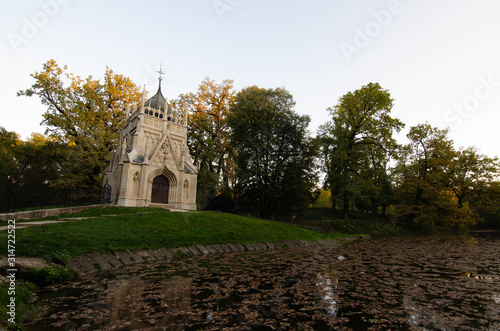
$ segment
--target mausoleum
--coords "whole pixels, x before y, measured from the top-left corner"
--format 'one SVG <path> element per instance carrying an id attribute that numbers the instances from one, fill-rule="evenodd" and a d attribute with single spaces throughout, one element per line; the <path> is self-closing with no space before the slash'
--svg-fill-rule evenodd
<path id="1" fill-rule="evenodd" d="M 161 92 L 161 75 L 158 90 L 155 95 L 146 100 L 143 92 L 140 106 L 136 105 L 131 109 L 127 109 L 128 119 L 120 134 L 120 139 L 116 151 L 112 153 L 111 162 L 104 175 L 103 190 L 103 199 L 114 205 L 123 206 L 152 206 L 156 205 L 171 208 L 195 210 L 196 206 L 197 169 L 192 163 L 187 144 L 187 109 L 181 114 L 174 112 Z"/>

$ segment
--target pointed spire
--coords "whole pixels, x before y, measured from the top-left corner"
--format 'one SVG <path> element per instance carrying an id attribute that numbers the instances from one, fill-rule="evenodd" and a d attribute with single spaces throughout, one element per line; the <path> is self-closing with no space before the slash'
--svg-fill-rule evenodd
<path id="1" fill-rule="evenodd" d="M 162 63 L 160 63 L 160 67 L 159 71 L 155 71 L 159 74 L 159 79 L 158 77 L 159 83 L 159 89 L 161 89 L 161 82 L 163 78 L 162 79 L 162 75 L 163 75 L 166 73 L 162 72 Z"/>
<path id="2" fill-rule="evenodd" d="M 184 113 L 184 121 L 183 125 L 187 127 L 188 117 L 188 110 L 187 103 L 185 102 L 183 103 Z"/>
<path id="3" fill-rule="evenodd" d="M 145 84 L 143 87 L 143 88 L 141 100 L 141 112 L 144 108 L 144 106 L 146 94 Z"/>
<path id="4" fill-rule="evenodd" d="M 156 109 L 164 113 L 168 112 L 168 104 L 165 98 L 162 94 L 161 90 L 161 86 L 162 76 L 165 73 L 162 71 L 162 67 L 160 64 L 160 68 L 159 71 L 155 71 L 160 75 L 158 79 L 159 81 L 158 92 L 157 90 L 156 94 L 151 97 L 144 102 L 147 107 L 150 107 Z"/>

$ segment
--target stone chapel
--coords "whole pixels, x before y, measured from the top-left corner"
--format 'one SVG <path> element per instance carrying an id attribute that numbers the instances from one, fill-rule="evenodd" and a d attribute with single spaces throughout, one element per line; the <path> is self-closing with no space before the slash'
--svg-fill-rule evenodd
<path id="1" fill-rule="evenodd" d="M 117 149 L 112 153 L 110 166 L 105 170 L 103 188 L 103 200 L 118 206 L 163 206 L 169 208 L 196 210 L 197 169 L 192 163 L 187 144 L 187 108 L 183 115 L 175 114 L 162 94 L 161 89 L 161 77 L 160 75 L 158 92 L 146 101 L 144 92 L 139 107 L 135 106 L 131 109 L 127 109 L 128 117 L 127 121 L 120 133 L 120 138 Z"/>

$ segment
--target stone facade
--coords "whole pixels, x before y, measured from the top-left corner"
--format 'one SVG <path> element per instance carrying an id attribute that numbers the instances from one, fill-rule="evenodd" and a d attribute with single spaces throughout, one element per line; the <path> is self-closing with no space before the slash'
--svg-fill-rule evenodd
<path id="1" fill-rule="evenodd" d="M 145 100 L 144 94 L 140 107 L 134 106 L 133 110 L 127 109 L 129 116 L 126 124 L 121 131 L 117 150 L 113 152 L 110 166 L 104 174 L 103 191 L 112 205 L 127 206 L 148 206 L 157 204 L 169 208 L 196 210 L 197 169 L 192 162 L 187 145 L 187 110 L 181 115 L 174 113 L 161 93 L 161 83 L 155 96 Z"/>

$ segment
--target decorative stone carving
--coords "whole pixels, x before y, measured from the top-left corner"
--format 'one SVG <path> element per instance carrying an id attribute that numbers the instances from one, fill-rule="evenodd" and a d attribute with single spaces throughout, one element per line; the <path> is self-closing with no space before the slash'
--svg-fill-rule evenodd
<path id="1" fill-rule="evenodd" d="M 140 173 L 137 171 L 136 171 L 133 176 L 133 180 L 136 181 L 140 181 L 141 177 Z"/>
<path id="2" fill-rule="evenodd" d="M 172 142 L 172 149 L 174 152 L 177 159 L 180 159 L 181 149 L 181 141 L 177 140 L 178 139 L 173 139 Z"/>
<path id="3" fill-rule="evenodd" d="M 183 198 L 184 200 L 188 200 L 189 196 L 189 181 L 187 179 L 184 181 L 183 194 Z"/>

